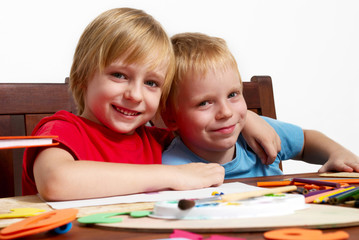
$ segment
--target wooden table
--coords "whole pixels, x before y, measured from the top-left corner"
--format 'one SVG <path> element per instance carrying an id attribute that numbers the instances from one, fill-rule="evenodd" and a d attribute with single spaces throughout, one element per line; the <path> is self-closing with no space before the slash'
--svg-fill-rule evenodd
<path id="1" fill-rule="evenodd" d="M 49 233 L 43 233 L 27 237 L 27 239 L 122 239 L 120 240 L 129 239 L 160 239 L 169 238 L 170 234 L 168 233 L 139 232 L 133 231 L 126 231 L 119 229 L 112 229 L 97 227 L 83 227 L 76 221 L 73 222 L 73 227 L 68 233 L 61 235 L 52 235 Z M 239 181 L 247 184 L 254 185 L 259 181 L 273 181 L 280 180 L 288 178 L 297 177 L 318 177 L 318 173 L 307 173 L 305 174 L 297 174 L 265 177 L 247 178 L 232 180 L 228 180 L 225 182 Z M 240 232 L 242 233 L 217 233 L 220 235 L 232 237 L 244 238 L 250 240 L 255 240 L 264 239 L 262 232 L 250 233 L 251 232 L 246 233 Z M 324 233 L 336 231 L 341 230 L 346 231 L 350 236 L 350 240 L 358 239 L 359 233 L 359 226 L 357 227 L 338 228 L 332 229 L 327 229 L 323 230 Z M 206 238 L 216 233 L 206 234 L 200 233 L 205 238 Z"/>

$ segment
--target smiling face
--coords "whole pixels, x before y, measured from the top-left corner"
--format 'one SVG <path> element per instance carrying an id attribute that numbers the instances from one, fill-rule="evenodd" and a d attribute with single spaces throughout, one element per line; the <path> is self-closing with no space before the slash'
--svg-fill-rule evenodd
<path id="1" fill-rule="evenodd" d="M 87 90 L 85 96 L 85 105 L 83 113 L 81 116 L 88 119 L 103 125 L 117 132 L 127 134 L 131 134 L 140 126 L 144 124 L 153 118 L 158 108 L 163 86 L 165 82 L 165 78 L 167 69 L 167 65 L 164 64 L 153 69 L 149 65 L 135 64 L 126 64 L 120 59 L 119 59 L 103 69 L 103 71 L 96 71 L 92 78 L 88 81 Z"/>
<path id="2" fill-rule="evenodd" d="M 233 158 L 234 146 L 243 127 L 246 119 L 247 107 L 242 94 L 242 86 L 237 72 L 230 68 L 223 71 L 217 71 L 209 70 L 203 78 L 194 74 L 188 73 L 178 87 L 178 99 L 175 117 L 175 123 L 178 131 L 185 145 L 192 151 L 201 157 L 209 161 L 214 156 L 218 153 L 230 151 Z M 231 157 L 228 161 L 232 160 Z"/>

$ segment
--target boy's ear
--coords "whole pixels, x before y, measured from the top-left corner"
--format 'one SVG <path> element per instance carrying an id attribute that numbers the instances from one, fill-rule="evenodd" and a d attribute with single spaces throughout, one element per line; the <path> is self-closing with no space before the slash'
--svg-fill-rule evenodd
<path id="1" fill-rule="evenodd" d="M 172 131 L 176 131 L 178 129 L 175 118 L 175 113 L 167 108 L 166 110 L 161 112 L 161 116 L 163 121 L 169 130 L 170 129 Z"/>

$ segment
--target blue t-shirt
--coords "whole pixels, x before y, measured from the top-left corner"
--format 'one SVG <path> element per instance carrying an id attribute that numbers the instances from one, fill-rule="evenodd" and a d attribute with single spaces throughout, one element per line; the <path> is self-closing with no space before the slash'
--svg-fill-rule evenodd
<path id="1" fill-rule="evenodd" d="M 236 143 L 236 150 L 235 158 L 231 161 L 222 165 L 225 169 L 225 179 L 251 177 L 277 175 L 283 174 L 279 167 L 280 160 L 284 160 L 291 159 L 298 155 L 302 149 L 304 142 L 304 137 L 303 130 L 299 127 L 295 125 L 279 121 L 271 118 L 264 117 L 262 118 L 273 127 L 281 139 L 281 150 L 278 154 L 274 162 L 270 165 L 264 165 L 259 158 L 253 151 L 245 141 L 242 135 L 240 135 Z M 180 137 L 176 137 L 162 156 L 162 163 L 170 165 L 179 165 L 194 162 L 198 162 L 209 163 L 209 162 L 201 158 L 188 149 L 182 141 Z"/>

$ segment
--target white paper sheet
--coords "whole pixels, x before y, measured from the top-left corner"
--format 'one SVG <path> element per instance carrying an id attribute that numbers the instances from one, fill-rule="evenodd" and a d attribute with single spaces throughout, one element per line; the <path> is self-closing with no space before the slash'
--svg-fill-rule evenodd
<path id="1" fill-rule="evenodd" d="M 250 191 L 258 190 L 263 188 L 253 186 L 238 182 L 234 182 L 232 183 L 225 183 L 218 187 L 214 187 L 194 190 L 182 191 L 164 191 L 149 193 L 136 194 L 121 196 L 102 198 L 80 200 L 68 201 L 47 202 L 48 205 L 55 209 L 75 208 L 84 207 L 95 206 L 116 204 L 125 203 L 148 202 L 166 201 L 184 199 L 188 199 L 203 198 L 210 197 L 214 191 L 219 192 L 223 192 L 224 194 L 245 192 Z"/>

